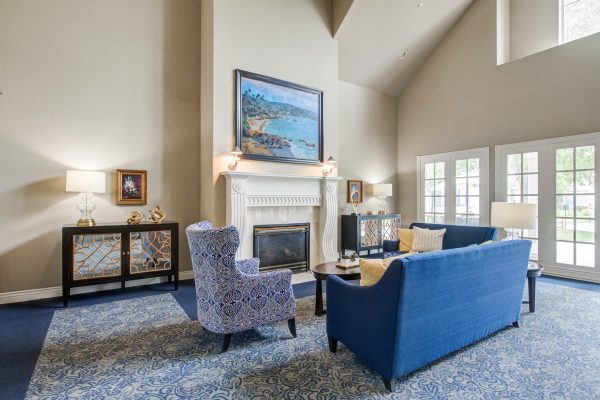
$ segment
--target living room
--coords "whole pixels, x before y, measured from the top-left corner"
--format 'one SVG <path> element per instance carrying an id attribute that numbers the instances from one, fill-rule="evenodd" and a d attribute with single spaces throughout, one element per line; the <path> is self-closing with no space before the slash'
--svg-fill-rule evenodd
<path id="1" fill-rule="evenodd" d="M 2 151 L 0 281 L 0 398 L 599 398 L 600 361 L 600 272 L 596 218 L 600 133 L 600 2 L 594 0 L 111 0 L 0 0 L 0 138 Z"/>

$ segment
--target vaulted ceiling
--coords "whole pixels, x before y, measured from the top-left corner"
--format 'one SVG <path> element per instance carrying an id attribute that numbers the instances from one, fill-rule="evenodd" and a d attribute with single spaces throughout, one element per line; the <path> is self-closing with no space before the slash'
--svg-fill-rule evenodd
<path id="1" fill-rule="evenodd" d="M 474 0 L 334 0 L 334 13 L 338 10 L 337 27 L 334 20 L 335 35 L 339 43 L 339 79 L 395 96 L 400 94 L 413 75 L 461 17 Z"/>

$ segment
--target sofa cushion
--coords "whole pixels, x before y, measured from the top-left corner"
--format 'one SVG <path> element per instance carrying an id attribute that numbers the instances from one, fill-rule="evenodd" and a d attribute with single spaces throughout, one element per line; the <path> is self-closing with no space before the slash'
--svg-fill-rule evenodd
<path id="1" fill-rule="evenodd" d="M 418 227 L 414 227 L 413 230 L 414 231 L 412 249 L 418 252 L 427 252 L 431 251 L 442 250 L 443 246 L 443 239 L 447 229 L 430 230 L 426 228 L 424 229 Z"/>
<path id="2" fill-rule="evenodd" d="M 489 240 L 496 240 L 497 234 L 497 228 L 491 227 L 453 225 L 415 222 L 410 225 L 410 228 L 418 227 L 421 228 L 427 228 L 431 230 L 446 228 L 447 230 L 443 240 L 443 250 L 449 249 L 465 247 L 471 244 L 480 244 Z"/>
<path id="3" fill-rule="evenodd" d="M 405 252 L 409 252 L 413 250 L 414 230 L 412 229 L 407 229 L 401 228 L 397 230 L 400 242 L 399 247 L 399 251 Z"/>
<path id="4" fill-rule="evenodd" d="M 359 261 L 361 275 L 360 286 L 369 286 L 373 285 L 379 281 L 389 266 L 394 260 L 406 257 L 411 254 L 408 253 L 396 255 L 385 259 L 367 259 L 361 258 Z"/>

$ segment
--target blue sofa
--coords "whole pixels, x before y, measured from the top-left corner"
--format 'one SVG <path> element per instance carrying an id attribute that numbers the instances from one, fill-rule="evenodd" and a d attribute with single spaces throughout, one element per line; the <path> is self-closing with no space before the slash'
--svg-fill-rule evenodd
<path id="1" fill-rule="evenodd" d="M 395 380 L 512 324 L 518 326 L 531 242 L 527 240 L 512 240 L 489 244 L 414 255 L 394 261 L 377 284 L 367 287 L 353 285 L 336 276 L 327 278 L 327 331 L 330 350 L 335 353 L 339 340 L 360 359 L 383 377 L 387 388 L 393 391 Z"/>
<path id="2" fill-rule="evenodd" d="M 464 247 L 474 244 L 480 244 L 490 240 L 496 240 L 497 236 L 497 228 L 493 227 L 455 225 L 414 222 L 409 226 L 410 230 L 414 227 L 433 230 L 446 229 L 442 247 L 444 250 Z M 373 255 L 379 258 L 383 257 L 385 258 L 399 254 L 399 240 L 383 240 L 383 252 L 378 255 Z"/>

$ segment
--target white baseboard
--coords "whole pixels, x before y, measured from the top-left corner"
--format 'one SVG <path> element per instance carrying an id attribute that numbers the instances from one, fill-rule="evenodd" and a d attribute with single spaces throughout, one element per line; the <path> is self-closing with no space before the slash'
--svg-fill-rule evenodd
<path id="1" fill-rule="evenodd" d="M 0 293 L 0 304 L 5 304 L 22 302 L 41 299 L 53 298 L 62 296 L 62 286 L 52 287 L 2 293 Z M 121 287 L 121 282 L 114 283 L 85 286 L 71 289 L 71 294 L 77 294 L 95 292 L 106 290 L 117 289 Z M 129 281 L 125 284 L 129 287 L 155 284 L 167 281 L 167 277 L 152 278 Z M 194 279 L 193 270 L 179 271 L 179 280 L 185 280 Z"/>

